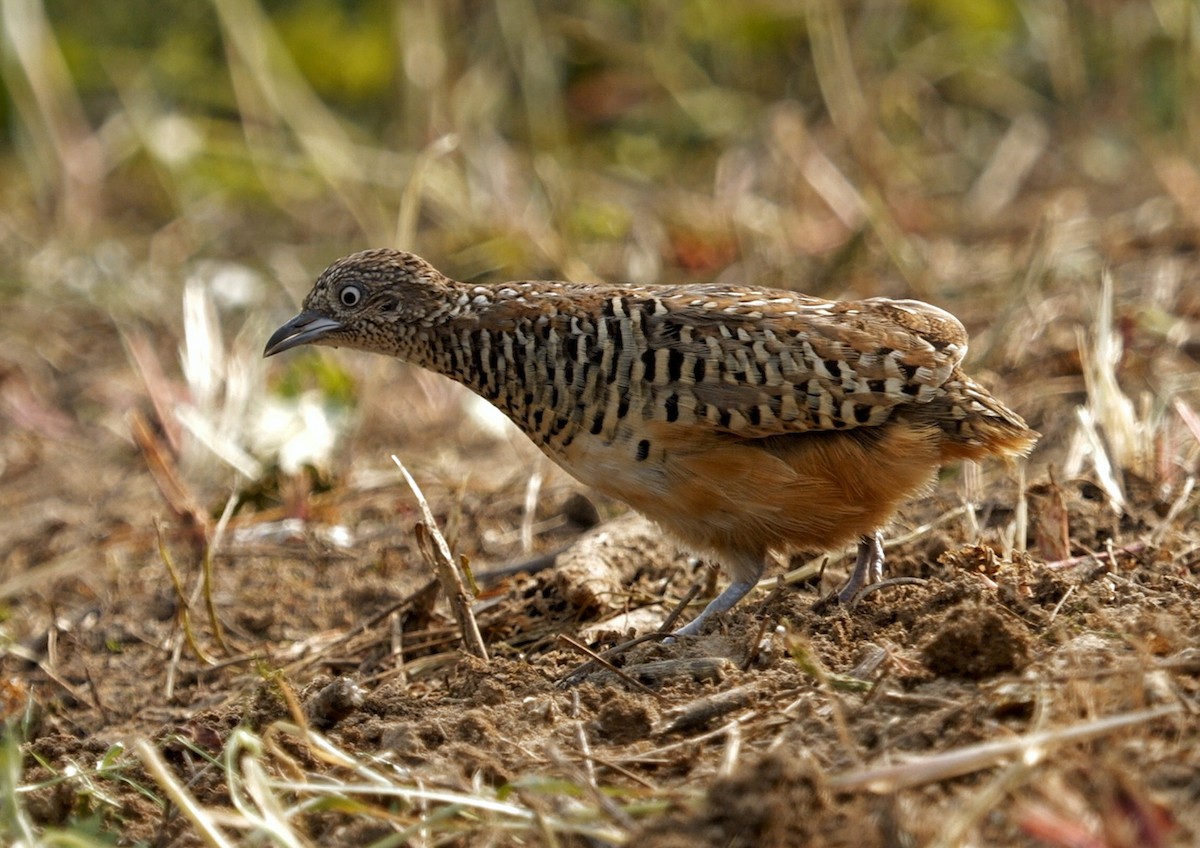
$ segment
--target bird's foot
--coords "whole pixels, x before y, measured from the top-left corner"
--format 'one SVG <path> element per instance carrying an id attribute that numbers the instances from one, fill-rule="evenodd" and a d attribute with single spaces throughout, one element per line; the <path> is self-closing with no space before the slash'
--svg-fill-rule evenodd
<path id="1" fill-rule="evenodd" d="M 875 531 L 872 535 L 860 537 L 855 567 L 849 579 L 836 595 L 840 603 L 849 603 L 863 587 L 882 581 L 885 556 L 880 531 Z"/>

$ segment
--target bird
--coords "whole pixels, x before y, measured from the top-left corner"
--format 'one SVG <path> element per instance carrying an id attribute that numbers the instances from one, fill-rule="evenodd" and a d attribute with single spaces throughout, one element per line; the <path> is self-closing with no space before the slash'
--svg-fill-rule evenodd
<path id="1" fill-rule="evenodd" d="M 520 281 L 487 285 L 453 280 L 412 252 L 375 248 L 340 258 L 320 274 L 297 314 L 268 338 L 264 357 L 308 344 L 344 347 L 392 356 L 456 380 L 498 407 L 551 459 L 582 483 L 643 513 L 691 549 L 708 554 L 727 570 L 731 582 L 674 636 L 699 635 L 709 620 L 731 609 L 759 582 L 772 551 L 835 550 L 857 542 L 856 564 L 837 597 L 844 601 L 883 577 L 882 529 L 905 502 L 929 489 L 940 466 L 957 460 L 1025 456 L 1039 437 L 1019 416 L 961 370 L 968 339 L 963 325 L 949 312 L 921 301 L 878 297 L 840 302 L 774 288 L 716 283 L 661 285 Z"/>

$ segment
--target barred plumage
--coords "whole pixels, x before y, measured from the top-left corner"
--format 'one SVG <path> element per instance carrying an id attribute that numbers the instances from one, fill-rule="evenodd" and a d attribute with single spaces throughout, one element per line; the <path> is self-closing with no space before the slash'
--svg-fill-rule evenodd
<path id="1" fill-rule="evenodd" d="M 268 343 L 267 356 L 308 341 L 390 354 L 456 379 L 499 407 L 548 455 L 580 480 L 639 509 L 689 543 L 716 552 L 736 580 L 685 632 L 696 632 L 707 616 L 730 608 L 758 580 L 768 548 L 835 547 L 860 537 L 860 562 L 843 596 L 881 575 L 882 555 L 877 533 L 899 504 L 927 484 L 939 464 L 957 459 L 1026 453 L 1037 437 L 1022 420 L 959 370 L 968 345 L 964 328 L 951 314 L 922 302 L 879 298 L 841 303 L 772 289 L 718 285 L 644 286 L 525 281 L 486 286 L 455 282 L 412 254 L 378 249 L 348 256 L 326 269 L 304 302 L 305 312 L 281 328 Z"/>

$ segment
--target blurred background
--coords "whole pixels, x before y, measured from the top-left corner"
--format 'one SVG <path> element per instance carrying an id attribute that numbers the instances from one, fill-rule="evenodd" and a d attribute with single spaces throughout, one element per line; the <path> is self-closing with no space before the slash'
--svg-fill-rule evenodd
<path id="1" fill-rule="evenodd" d="M 1186 0 L 1151 2 L 800 2 L 383 2 L 217 0 L 153 4 L 20 0 L 4 4 L 5 159 L 9 216 L 5 249 L 21 256 L 52 248 L 67 255 L 115 238 L 96 265 L 120 261 L 171 268 L 204 256 L 234 259 L 270 269 L 280 245 L 305 246 L 293 259 L 318 259 L 361 244 L 404 244 L 472 277 L 497 272 L 617 275 L 644 281 L 739 273 L 819 289 L 835 270 L 873 265 L 911 286 L 930 285 L 944 235 L 1004 228 L 1029 231 L 1047 207 L 1044 193 L 1018 203 L 1031 189 L 1085 192 L 1064 202 L 1126 204 L 1156 192 L 1153 177 L 1196 145 L 1196 9 Z"/>

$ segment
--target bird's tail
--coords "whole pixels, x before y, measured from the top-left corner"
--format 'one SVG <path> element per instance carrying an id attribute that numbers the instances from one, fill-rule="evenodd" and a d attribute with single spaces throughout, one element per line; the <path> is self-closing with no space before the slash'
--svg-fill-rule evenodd
<path id="1" fill-rule="evenodd" d="M 955 372 L 942 387 L 944 394 L 930 402 L 925 410 L 945 435 L 942 444 L 942 458 L 946 461 L 961 459 L 981 459 L 988 456 L 1024 456 L 1030 452 L 1040 435 L 1029 427 L 1021 417 L 995 397 L 986 389 L 964 374 Z"/>

